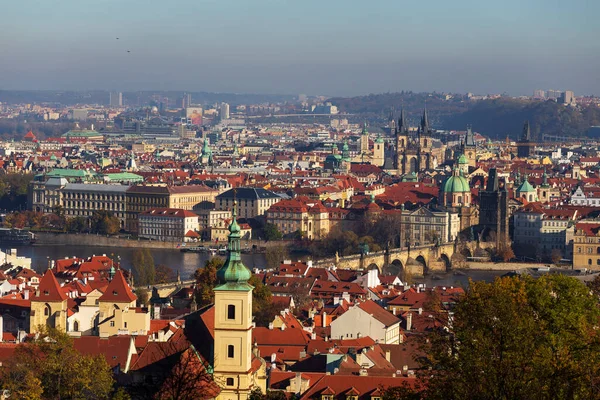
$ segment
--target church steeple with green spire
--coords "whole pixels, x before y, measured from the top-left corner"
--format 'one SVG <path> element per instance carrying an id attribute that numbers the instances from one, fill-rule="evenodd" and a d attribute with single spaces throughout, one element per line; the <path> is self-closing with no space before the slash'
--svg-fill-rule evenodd
<path id="1" fill-rule="evenodd" d="M 251 276 L 251 272 L 243 263 L 241 259 L 241 248 L 240 244 L 241 234 L 241 229 L 237 221 L 237 202 L 234 203 L 232 215 L 232 220 L 229 226 L 228 247 L 228 255 L 223 267 L 217 271 L 217 277 L 218 285 L 214 290 L 225 290 L 250 291 L 254 288 L 247 283 Z"/>
<path id="2" fill-rule="evenodd" d="M 343 144 L 342 151 L 342 161 L 350 161 L 350 153 L 349 146 L 347 140 L 345 140 Z"/>

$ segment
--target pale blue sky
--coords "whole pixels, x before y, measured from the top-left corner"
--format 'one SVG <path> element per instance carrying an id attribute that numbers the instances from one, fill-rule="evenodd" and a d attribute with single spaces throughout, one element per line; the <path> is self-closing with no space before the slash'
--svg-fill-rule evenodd
<path id="1" fill-rule="evenodd" d="M 40 89 L 191 90 L 198 91 L 348 95 L 404 90 L 528 94 L 535 88 L 573 89 L 577 94 L 590 93 L 600 94 L 600 50 L 599 29 L 600 0 L 360 0 L 236 0 L 162 0 L 0 0 L 0 89 Z"/>

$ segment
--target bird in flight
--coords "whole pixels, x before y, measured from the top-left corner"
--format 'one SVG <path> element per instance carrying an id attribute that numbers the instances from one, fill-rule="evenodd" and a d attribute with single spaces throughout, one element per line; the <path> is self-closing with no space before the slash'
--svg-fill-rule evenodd
<path id="1" fill-rule="evenodd" d="M 117 37 L 116 40 L 119 40 L 119 37 Z"/>
<path id="2" fill-rule="evenodd" d="M 129 52 L 131 51 L 127 50 L 128 53 L 131 53 Z"/>

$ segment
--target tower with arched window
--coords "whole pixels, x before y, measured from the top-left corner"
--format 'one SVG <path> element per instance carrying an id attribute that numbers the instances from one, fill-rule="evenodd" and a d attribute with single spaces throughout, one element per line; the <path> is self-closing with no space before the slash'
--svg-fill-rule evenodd
<path id="1" fill-rule="evenodd" d="M 67 321 L 67 296 L 61 288 L 53 273 L 49 269 L 42 278 L 35 294 L 31 299 L 30 328 L 30 333 L 38 333 L 40 325 L 58 329 L 62 331 L 66 331 Z"/>

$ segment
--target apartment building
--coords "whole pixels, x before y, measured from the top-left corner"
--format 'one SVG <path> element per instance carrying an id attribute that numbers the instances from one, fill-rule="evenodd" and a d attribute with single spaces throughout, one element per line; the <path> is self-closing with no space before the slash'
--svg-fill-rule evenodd
<path id="1" fill-rule="evenodd" d="M 138 217 L 138 221 L 139 237 L 158 241 L 179 242 L 189 241 L 195 236 L 189 232 L 195 232 L 198 228 L 198 215 L 188 210 L 168 208 L 153 208 L 140 213 Z"/>
<path id="2" fill-rule="evenodd" d="M 65 216 L 70 217 L 79 217 L 90 218 L 95 211 L 105 210 L 110 212 L 120 220 L 121 228 L 125 228 L 126 224 L 126 193 L 130 186 L 124 185 L 92 184 L 77 183 L 68 183 L 62 189 L 62 205 Z"/>

